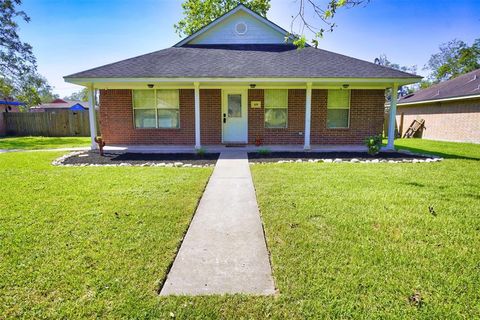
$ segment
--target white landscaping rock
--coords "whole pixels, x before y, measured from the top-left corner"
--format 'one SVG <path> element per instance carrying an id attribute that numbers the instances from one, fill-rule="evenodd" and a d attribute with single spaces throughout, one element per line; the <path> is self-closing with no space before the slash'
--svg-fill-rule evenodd
<path id="1" fill-rule="evenodd" d="M 352 163 L 358 163 L 361 161 L 359 159 L 355 158 L 354 158 L 349 161 Z"/>

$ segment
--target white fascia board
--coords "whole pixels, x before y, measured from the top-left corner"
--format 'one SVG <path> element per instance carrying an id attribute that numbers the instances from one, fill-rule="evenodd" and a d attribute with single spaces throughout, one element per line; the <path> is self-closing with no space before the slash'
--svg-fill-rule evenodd
<path id="1" fill-rule="evenodd" d="M 220 23 L 229 17 L 233 15 L 239 11 L 243 11 L 248 14 L 255 18 L 261 22 L 266 24 L 278 32 L 285 36 L 288 32 L 272 22 L 253 11 L 241 4 L 240 4 L 229 12 L 218 18 L 203 28 L 174 45 L 174 47 L 180 47 L 196 38 Z M 294 37 L 289 37 L 292 39 Z"/>
<path id="2" fill-rule="evenodd" d="M 94 83 L 98 84 L 103 83 L 166 83 L 170 82 L 183 83 L 191 83 L 198 82 L 202 83 L 217 82 L 225 82 L 230 83 L 234 82 L 265 83 L 273 82 L 280 83 L 304 83 L 311 82 L 315 84 L 327 83 L 350 84 L 354 83 L 357 84 L 387 84 L 387 87 L 391 87 L 394 83 L 401 85 L 418 82 L 418 78 L 398 78 L 394 79 L 390 78 L 288 78 L 284 77 L 280 78 L 217 78 L 213 77 L 197 78 L 66 78 L 63 79 L 69 83 L 84 85 L 84 86 L 90 83 Z"/>
<path id="3" fill-rule="evenodd" d="M 406 106 L 424 104 L 439 102 L 445 102 L 461 100 L 480 98 L 480 94 L 477 95 L 463 96 L 447 98 L 436 99 L 419 101 L 415 102 L 398 103 L 397 105 L 400 106 Z"/>

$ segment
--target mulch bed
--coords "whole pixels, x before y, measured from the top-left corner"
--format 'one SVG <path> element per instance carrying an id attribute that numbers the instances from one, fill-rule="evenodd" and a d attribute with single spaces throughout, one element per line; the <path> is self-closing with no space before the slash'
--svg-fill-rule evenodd
<path id="1" fill-rule="evenodd" d="M 375 159 L 386 160 L 417 159 L 427 159 L 427 157 L 420 155 L 411 154 L 396 152 L 381 152 L 374 156 L 371 155 L 366 152 L 271 152 L 266 154 L 262 154 L 258 152 L 248 153 L 249 162 L 273 162 L 295 160 L 302 159 L 300 160 L 319 159 L 341 159 L 345 161 L 350 161 L 351 159 L 366 160 L 371 160 Z"/>
<path id="2" fill-rule="evenodd" d="M 84 153 L 67 158 L 63 163 L 64 165 L 68 164 L 73 165 L 80 165 L 84 164 L 89 165 L 115 165 L 126 164 L 133 165 L 152 164 L 166 163 L 164 164 L 180 162 L 184 164 L 201 165 L 210 165 L 215 164 L 219 156 L 219 153 L 207 153 L 203 155 L 198 155 L 194 153 L 125 153 L 105 152 L 103 157 L 96 151 L 89 151 Z"/>

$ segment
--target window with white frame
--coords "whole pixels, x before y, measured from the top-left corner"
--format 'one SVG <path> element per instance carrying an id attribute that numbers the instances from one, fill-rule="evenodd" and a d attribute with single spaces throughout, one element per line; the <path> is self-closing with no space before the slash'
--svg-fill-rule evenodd
<path id="1" fill-rule="evenodd" d="M 171 90 L 163 89 L 157 90 L 133 90 L 134 123 L 136 128 L 179 128 L 179 91 L 175 89 Z"/>
<path id="2" fill-rule="evenodd" d="M 327 107 L 327 128 L 349 128 L 350 100 L 350 90 L 339 90 L 328 90 Z"/>
<path id="3" fill-rule="evenodd" d="M 288 110 L 288 89 L 266 89 L 264 92 L 265 128 L 287 128 Z"/>

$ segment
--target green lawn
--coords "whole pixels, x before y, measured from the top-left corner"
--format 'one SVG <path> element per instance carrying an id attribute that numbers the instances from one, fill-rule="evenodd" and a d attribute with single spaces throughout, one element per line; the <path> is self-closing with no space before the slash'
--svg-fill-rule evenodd
<path id="1" fill-rule="evenodd" d="M 90 144 L 90 137 L 0 137 L 0 149 L 18 149 L 27 150 L 46 149 L 61 148 L 84 147 L 88 147 Z"/>
<path id="2" fill-rule="evenodd" d="M 400 149 L 409 150 L 413 152 L 436 154 L 445 158 L 475 159 L 480 160 L 480 144 L 462 143 L 456 143 L 419 139 L 397 139 L 395 142 L 395 148 Z"/>
<path id="3" fill-rule="evenodd" d="M 409 319 L 480 318 L 480 166 L 479 145 L 439 144 L 428 141 L 401 140 L 397 143 L 428 152 L 446 152 L 453 156 L 439 163 L 365 164 L 342 164 L 304 163 L 255 165 L 251 167 L 271 257 L 275 282 L 279 292 L 277 296 L 259 297 L 239 295 L 192 297 L 158 297 L 155 291 L 164 279 L 211 169 L 129 167 L 53 167 L 48 163 L 60 153 L 28 153 L 0 154 L 0 169 L 5 179 L 0 180 L 0 192 L 12 201 L 0 201 L 0 318 L 16 317 L 35 318 L 123 318 L 234 319 L 383 318 Z M 423 303 L 408 302 L 417 293 Z"/>
<path id="4" fill-rule="evenodd" d="M 164 278 L 194 212 L 196 205 L 211 172 L 211 168 L 71 167 L 54 167 L 49 163 L 62 154 L 58 152 L 19 152 L 0 154 L 0 193 L 2 197 L 0 204 L 0 319 L 11 318 L 123 318 L 142 318 L 154 311 L 158 303 L 157 289 Z"/>
<path id="5" fill-rule="evenodd" d="M 400 140 L 398 146 L 407 147 L 416 151 L 435 152 L 451 158 L 439 163 L 403 164 L 293 164 L 255 165 L 252 170 L 272 261 L 275 279 L 281 293 L 274 313 L 282 308 L 296 311 L 300 318 L 342 318 L 480 318 L 480 145 L 447 143 L 417 140 Z M 422 298 L 422 304 L 410 303 L 408 298 L 417 293 Z"/>

